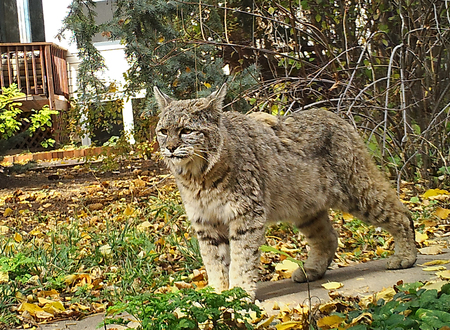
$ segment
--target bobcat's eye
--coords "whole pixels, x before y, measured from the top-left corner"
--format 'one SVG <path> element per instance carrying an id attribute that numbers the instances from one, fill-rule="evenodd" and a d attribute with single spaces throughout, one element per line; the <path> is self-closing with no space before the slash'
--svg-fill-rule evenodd
<path id="1" fill-rule="evenodd" d="M 159 132 L 160 134 L 166 136 L 167 134 L 167 129 L 160 129 Z"/>
<path id="2" fill-rule="evenodd" d="M 189 134 L 193 132 L 193 130 L 186 128 L 185 128 L 181 130 L 180 133 L 181 135 L 185 135 Z"/>

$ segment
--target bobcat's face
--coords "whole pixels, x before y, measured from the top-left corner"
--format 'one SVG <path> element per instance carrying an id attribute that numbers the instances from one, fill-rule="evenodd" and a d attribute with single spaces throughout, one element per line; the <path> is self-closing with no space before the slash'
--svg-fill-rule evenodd
<path id="1" fill-rule="evenodd" d="M 179 174 L 190 172 L 192 174 L 199 174 L 212 167 L 217 159 L 222 140 L 219 129 L 222 103 L 223 97 L 218 98 L 215 92 L 208 97 L 199 99 L 177 101 L 170 98 L 155 88 L 155 95 L 161 110 L 160 118 L 156 128 L 157 138 L 160 147 L 161 153 L 168 165 Z"/>
<path id="2" fill-rule="evenodd" d="M 158 143 L 159 143 L 162 156 L 168 161 L 181 166 L 193 161 L 196 161 L 196 158 L 206 159 L 206 154 L 208 150 L 205 132 L 201 130 L 199 126 L 191 122 L 184 116 L 177 116 L 177 114 L 170 111 L 162 115 L 156 130 Z"/>

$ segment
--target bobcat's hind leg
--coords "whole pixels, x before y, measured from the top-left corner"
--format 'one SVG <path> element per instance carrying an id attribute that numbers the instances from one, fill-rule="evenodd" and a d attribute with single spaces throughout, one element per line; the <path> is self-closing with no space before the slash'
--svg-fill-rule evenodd
<path id="1" fill-rule="evenodd" d="M 375 226 L 380 227 L 388 232 L 393 236 L 395 244 L 395 253 L 387 260 L 386 269 L 402 269 L 412 267 L 416 261 L 417 255 L 417 249 L 415 243 L 415 236 L 414 225 L 409 212 L 403 204 L 394 196 L 387 195 L 384 201 L 379 201 L 375 204 L 370 205 L 369 210 L 355 215 L 365 221 Z"/>
<path id="2" fill-rule="evenodd" d="M 299 229 L 305 236 L 310 248 L 307 260 L 302 268 L 298 268 L 292 275 L 292 281 L 299 282 L 313 281 L 322 278 L 334 257 L 338 244 L 338 236 L 329 219 L 328 212 L 325 210 L 320 212 L 315 216 L 306 221 L 295 223 Z"/>

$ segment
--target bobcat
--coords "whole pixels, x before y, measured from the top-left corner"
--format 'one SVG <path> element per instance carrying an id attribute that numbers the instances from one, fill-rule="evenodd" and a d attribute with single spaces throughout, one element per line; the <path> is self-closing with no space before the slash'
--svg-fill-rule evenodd
<path id="1" fill-rule="evenodd" d="M 338 237 L 329 220 L 328 210 L 332 208 L 347 212 L 371 224 L 383 228 L 392 234 L 395 240 L 395 253 L 387 261 L 387 269 L 409 268 L 416 262 L 416 252 L 413 224 L 408 211 L 397 197 L 395 192 L 372 161 L 362 140 L 350 124 L 331 112 L 318 109 L 303 111 L 284 117 L 265 114 L 246 115 L 235 112 L 222 112 L 223 102 L 226 92 L 225 84 L 219 90 L 204 98 L 185 100 L 174 100 L 154 87 L 155 97 L 161 111 L 156 130 L 162 156 L 176 181 L 188 216 L 196 233 L 210 285 L 218 291 L 241 286 L 254 300 L 260 257 L 259 248 L 264 242 L 265 224 L 277 221 L 290 221 L 305 235 L 310 251 L 303 270 L 298 268 L 291 277 L 296 282 L 312 281 L 322 277 L 333 259 L 338 243 Z"/>

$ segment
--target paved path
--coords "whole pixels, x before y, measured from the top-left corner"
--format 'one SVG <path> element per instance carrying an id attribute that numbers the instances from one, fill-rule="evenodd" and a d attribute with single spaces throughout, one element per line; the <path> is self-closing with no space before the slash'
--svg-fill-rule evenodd
<path id="1" fill-rule="evenodd" d="M 423 271 L 420 265 L 425 262 L 437 259 L 445 259 L 450 260 L 450 253 L 448 250 L 444 253 L 439 255 L 419 255 L 415 267 L 409 269 L 399 270 L 385 270 L 385 260 L 379 260 L 328 271 L 323 279 L 310 283 L 310 294 L 313 304 L 320 302 L 326 302 L 328 299 L 328 292 L 320 285 L 327 282 L 340 282 L 345 285 L 337 292 L 347 295 L 353 295 L 366 296 L 379 291 L 384 288 L 391 287 L 401 280 L 406 283 L 430 280 L 435 278 L 435 273 Z M 302 284 L 294 283 L 290 280 L 284 280 L 276 282 L 266 282 L 258 284 L 257 299 L 262 300 L 262 305 L 266 310 L 270 314 L 278 312 L 271 309 L 276 301 L 279 306 L 288 305 L 296 306 L 299 303 L 307 303 L 308 299 L 307 290 L 307 284 Z M 39 330 L 94 330 L 103 319 L 104 315 L 94 315 L 79 321 L 64 321 L 40 326 Z M 116 329 L 120 330 L 125 328 L 118 326 L 109 326 L 105 329 Z M 99 328 L 102 330 L 106 328 Z"/>

